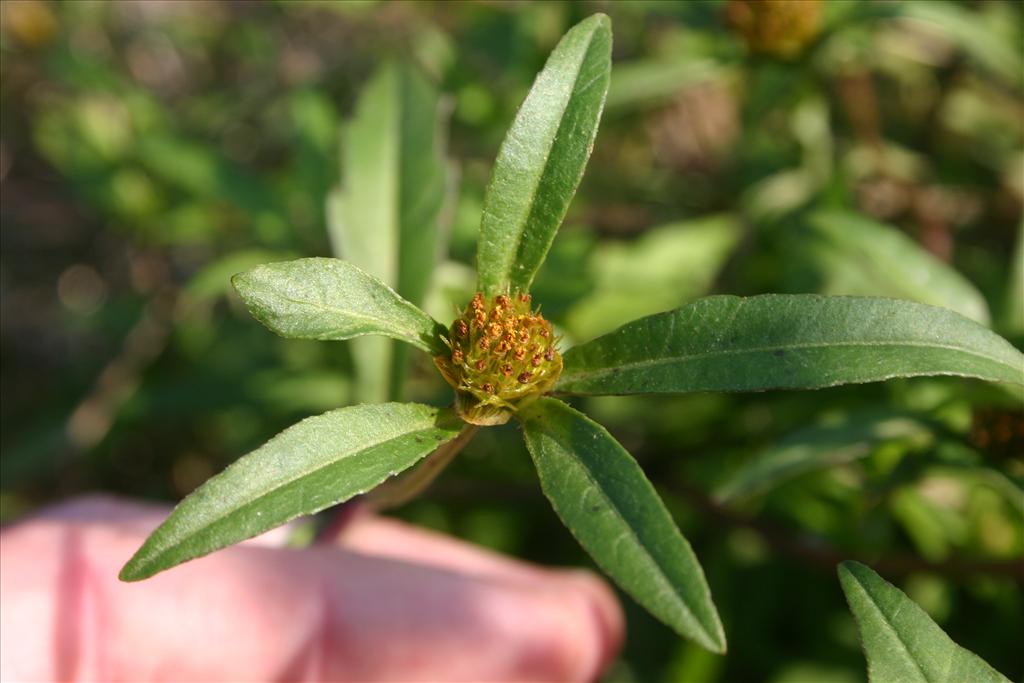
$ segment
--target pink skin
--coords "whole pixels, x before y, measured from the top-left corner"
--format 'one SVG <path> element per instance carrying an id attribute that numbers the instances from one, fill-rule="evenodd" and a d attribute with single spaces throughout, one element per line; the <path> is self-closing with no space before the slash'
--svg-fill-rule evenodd
<path id="1" fill-rule="evenodd" d="M 117 571 L 168 511 L 162 508 L 105 498 L 88 498 L 59 506 L 0 531 L 0 680 L 7 681 L 463 681 L 586 681 L 596 679 L 620 646 L 623 630 L 621 610 L 607 585 L 588 572 L 542 569 L 385 518 L 357 514 L 335 541 L 305 549 L 280 548 L 281 533 L 272 533 L 186 564 L 139 583 L 119 583 Z"/>

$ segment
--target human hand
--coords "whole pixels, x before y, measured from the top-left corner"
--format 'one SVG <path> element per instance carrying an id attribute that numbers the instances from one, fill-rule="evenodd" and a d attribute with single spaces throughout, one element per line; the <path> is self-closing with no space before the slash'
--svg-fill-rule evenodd
<path id="1" fill-rule="evenodd" d="M 624 630 L 620 609 L 608 586 L 588 572 L 541 569 L 397 521 L 357 514 L 333 542 L 300 549 L 280 547 L 284 534 L 274 532 L 190 563 L 138 584 L 119 583 L 117 571 L 168 511 L 159 507 L 105 498 L 87 498 L 56 507 L 0 531 L 0 678 L 4 681 L 82 680 L 237 681 L 451 681 L 582 681 L 596 678 L 617 650 Z"/>

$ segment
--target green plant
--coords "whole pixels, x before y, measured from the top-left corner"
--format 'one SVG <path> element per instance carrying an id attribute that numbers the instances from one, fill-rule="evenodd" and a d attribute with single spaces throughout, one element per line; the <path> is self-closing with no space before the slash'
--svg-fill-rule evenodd
<path id="1" fill-rule="evenodd" d="M 412 249 L 389 268 L 388 278 L 407 298 L 349 261 L 315 258 L 260 265 L 234 277 L 233 284 L 253 315 L 273 331 L 290 338 L 338 340 L 381 334 L 428 352 L 457 394 L 453 409 L 406 403 L 378 403 L 342 408 L 300 422 L 241 459 L 188 496 L 121 571 L 122 580 L 137 580 L 366 492 L 422 461 L 417 469 L 375 494 L 395 503 L 423 488 L 480 427 L 517 418 L 545 493 L 561 518 L 600 566 L 643 606 L 682 635 L 715 652 L 725 652 L 725 635 L 700 564 L 641 468 L 605 429 L 554 396 L 807 389 L 925 375 L 954 375 L 1024 385 L 1024 355 L 985 327 L 946 309 L 895 299 L 806 295 L 715 296 L 635 321 L 563 353 L 556 345 L 555 331 L 531 305 L 530 289 L 580 180 L 594 140 L 610 79 L 611 33 L 608 18 L 597 14 L 570 30 L 555 49 L 519 111 L 498 155 L 484 202 L 477 261 L 477 295 L 447 329 L 407 299 L 421 297 L 430 271 L 415 256 L 430 255 L 432 244 Z M 355 178 L 337 198 L 346 217 L 336 232 L 344 243 L 354 221 L 373 216 L 377 185 Z M 399 358 L 364 345 L 357 369 L 370 375 L 388 371 L 392 387 Z M 363 111 L 360 143 L 377 140 L 368 129 L 392 119 Z M 401 221 L 401 239 L 421 237 L 414 221 Z M 432 221 L 437 205 L 431 202 L 422 220 Z"/>
<path id="2" fill-rule="evenodd" d="M 928 683 L 970 681 L 980 683 L 1008 683 L 1008 679 L 977 656 L 953 642 L 925 612 L 898 589 L 885 581 L 869 568 L 856 562 L 849 561 L 841 564 L 838 570 L 840 581 L 848 602 L 861 630 L 861 638 L 868 661 L 869 678 L 872 683 Z"/>

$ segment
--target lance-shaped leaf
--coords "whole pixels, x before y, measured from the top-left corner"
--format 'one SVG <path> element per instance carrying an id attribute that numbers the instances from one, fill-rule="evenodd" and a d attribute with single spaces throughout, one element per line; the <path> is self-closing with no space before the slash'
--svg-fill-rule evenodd
<path id="1" fill-rule="evenodd" d="M 388 286 L 348 262 L 326 258 L 305 258 L 291 261 L 260 265 L 232 277 L 232 283 L 253 316 L 277 334 L 290 338 L 325 340 L 344 340 L 363 335 L 378 334 L 405 341 L 432 354 L 444 353 L 445 348 L 438 335 L 445 332 L 443 327 L 420 309 L 402 298 Z"/>
<path id="2" fill-rule="evenodd" d="M 555 391 L 574 394 L 621 394 L 708 391 L 755 391 L 780 388 L 806 389 L 924 375 L 955 375 L 1024 385 L 1024 355 L 992 331 L 949 310 L 918 303 L 891 299 L 808 295 L 765 295 L 748 298 L 725 296 L 708 297 L 680 309 L 636 320 L 609 334 L 572 349 L 564 355 L 564 369 Z"/>
<path id="3" fill-rule="evenodd" d="M 387 62 L 377 70 L 360 94 L 354 114 L 341 128 L 341 185 L 330 194 L 327 204 L 328 223 L 334 255 L 348 260 L 391 287 L 410 302 L 422 306 L 439 252 L 439 216 L 446 193 L 447 176 L 443 152 L 444 140 L 440 98 L 435 88 L 416 68 L 404 63 Z M 383 401 L 388 394 L 397 395 L 407 358 L 406 350 L 387 339 L 369 338 L 353 342 L 359 393 L 364 401 Z"/>
<path id="4" fill-rule="evenodd" d="M 897 588 L 885 581 L 869 568 L 859 563 L 849 561 L 841 564 L 838 570 L 841 585 L 860 629 L 862 644 L 868 660 L 868 675 L 871 683 L 1010 683 L 1007 679 L 976 655 L 953 642 L 926 613 Z"/>
<path id="5" fill-rule="evenodd" d="M 573 27 L 556 46 L 520 108 L 501 146 L 485 196 L 478 249 L 477 266 L 480 288 L 490 296 L 506 289 L 526 291 L 542 263 L 578 185 L 591 152 L 609 83 L 612 39 L 609 17 L 597 13 Z"/>
<path id="6" fill-rule="evenodd" d="M 417 462 L 440 445 L 456 437 L 462 424 L 451 412 L 416 404 L 390 404 L 350 406 L 301 421 L 206 482 L 179 504 L 164 523 L 156 529 L 121 571 L 120 578 L 127 581 L 142 580 L 173 566 L 265 532 L 300 515 L 311 514 L 366 491 Z"/>
<path id="7" fill-rule="evenodd" d="M 526 442 L 537 469 L 543 490 L 561 519 L 600 567 L 651 613 L 680 633 L 711 651 L 721 654 L 727 648 L 724 633 L 701 567 L 689 545 L 638 464 L 604 428 L 556 399 L 542 398 L 520 411 Z"/>

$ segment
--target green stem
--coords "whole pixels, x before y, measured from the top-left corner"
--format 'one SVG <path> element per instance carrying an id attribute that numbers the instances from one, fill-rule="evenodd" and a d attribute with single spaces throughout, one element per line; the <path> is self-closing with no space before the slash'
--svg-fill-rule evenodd
<path id="1" fill-rule="evenodd" d="M 480 427 L 466 423 L 456 437 L 435 450 L 408 474 L 385 482 L 366 495 L 367 502 L 376 510 L 380 510 L 399 506 L 411 500 L 425 490 L 471 439 Z"/>

